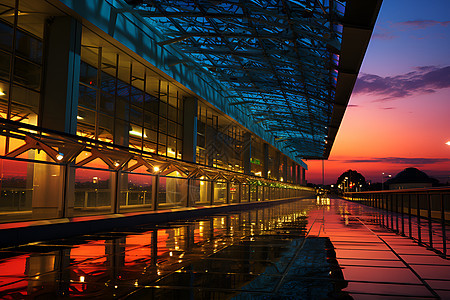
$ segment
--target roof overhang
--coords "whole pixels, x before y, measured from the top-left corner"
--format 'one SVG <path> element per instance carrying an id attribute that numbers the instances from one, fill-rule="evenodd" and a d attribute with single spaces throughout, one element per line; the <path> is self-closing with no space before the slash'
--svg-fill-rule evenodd
<path id="1" fill-rule="evenodd" d="M 339 64 L 339 71 L 336 89 L 335 102 L 328 131 L 328 138 L 323 157 L 316 157 L 319 159 L 327 159 L 329 156 L 346 109 L 354 86 L 367 48 L 369 43 L 382 1 L 383 0 L 371 0 L 357 1 L 358 0 L 347 1 L 345 15 L 343 21 L 343 34 Z"/>
<path id="2" fill-rule="evenodd" d="M 301 159 L 326 159 L 329 155 L 345 111 L 375 23 L 382 0 L 268 0 L 264 1 L 248 0 L 217 0 L 213 1 L 185 0 L 135 0 L 133 5 L 126 4 L 123 0 L 107 1 L 111 6 L 104 5 L 102 0 L 79 1 L 59 0 L 133 51 L 140 54 L 143 58 L 277 148 L 285 154 L 303 165 Z"/>

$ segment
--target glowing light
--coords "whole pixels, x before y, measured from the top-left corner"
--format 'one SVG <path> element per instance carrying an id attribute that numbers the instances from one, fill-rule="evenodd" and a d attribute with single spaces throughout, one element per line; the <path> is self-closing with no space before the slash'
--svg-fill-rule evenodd
<path id="1" fill-rule="evenodd" d="M 80 281 L 81 282 L 85 282 L 85 276 L 80 276 L 79 282 Z"/>
<path id="2" fill-rule="evenodd" d="M 2 90 L 0 90 L 0 96 L 4 96 L 7 94 Z"/>
<path id="3" fill-rule="evenodd" d="M 145 133 L 144 134 L 141 132 L 133 130 L 129 131 L 129 134 L 134 136 L 147 138 L 147 137 Z"/>
<path id="4" fill-rule="evenodd" d="M 119 162 L 115 161 L 114 164 L 115 167 L 117 167 L 121 164 Z"/>
<path id="5" fill-rule="evenodd" d="M 175 155 L 176 153 L 172 148 L 168 148 L 167 152 L 172 155 Z"/>
<path id="6" fill-rule="evenodd" d="M 63 159 L 64 155 L 63 153 L 58 153 L 56 157 L 56 159 L 60 161 L 61 160 Z"/>
<path id="7" fill-rule="evenodd" d="M 83 120 L 84 118 L 80 116 L 77 115 L 77 120 Z"/>
<path id="8" fill-rule="evenodd" d="M 153 169 L 154 172 L 159 172 L 160 168 L 158 166 L 154 166 Z"/>
<path id="9" fill-rule="evenodd" d="M 447 141 L 445 144 L 449 146 L 450 146 L 450 141 Z"/>

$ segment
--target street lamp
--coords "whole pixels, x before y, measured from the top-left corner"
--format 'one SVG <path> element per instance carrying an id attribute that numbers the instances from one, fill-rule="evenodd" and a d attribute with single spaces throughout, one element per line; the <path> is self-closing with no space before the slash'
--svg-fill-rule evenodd
<path id="1" fill-rule="evenodd" d="M 382 183 L 381 181 L 382 185 L 382 190 L 384 190 L 384 182 L 385 174 L 383 171 L 382 176 Z M 391 178 L 392 176 L 393 175 L 389 174 L 385 176 Z"/>

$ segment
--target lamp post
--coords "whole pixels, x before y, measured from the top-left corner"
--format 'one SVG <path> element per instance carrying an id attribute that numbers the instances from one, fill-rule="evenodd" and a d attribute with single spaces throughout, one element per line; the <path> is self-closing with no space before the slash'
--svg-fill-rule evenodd
<path id="1" fill-rule="evenodd" d="M 382 176 L 382 183 L 381 181 L 382 186 L 382 190 L 384 190 L 384 182 L 385 174 L 383 171 Z M 390 174 L 386 175 L 387 177 L 391 178 L 392 176 L 393 175 Z"/>

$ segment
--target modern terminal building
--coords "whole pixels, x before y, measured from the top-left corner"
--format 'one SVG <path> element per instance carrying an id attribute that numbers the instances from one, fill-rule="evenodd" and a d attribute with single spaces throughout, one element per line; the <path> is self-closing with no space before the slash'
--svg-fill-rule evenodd
<path id="1" fill-rule="evenodd" d="M 0 221 L 3 227 L 26 226 L 43 219 L 58 222 L 72 222 L 106 216 L 118 217 L 176 210 L 303 197 L 312 191 L 306 187 L 306 159 L 327 159 L 331 149 L 361 65 L 381 3 L 381 0 L 302 0 L 226 1 L 150 0 L 0 0 L 0 189 Z"/>

